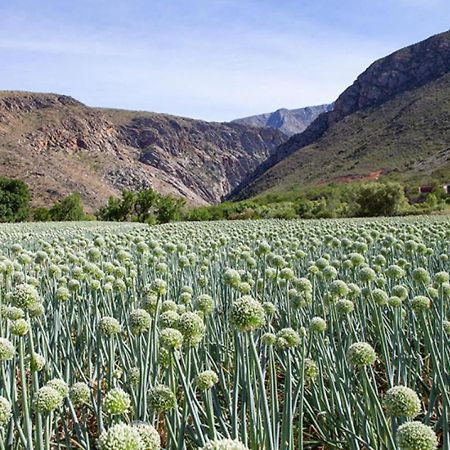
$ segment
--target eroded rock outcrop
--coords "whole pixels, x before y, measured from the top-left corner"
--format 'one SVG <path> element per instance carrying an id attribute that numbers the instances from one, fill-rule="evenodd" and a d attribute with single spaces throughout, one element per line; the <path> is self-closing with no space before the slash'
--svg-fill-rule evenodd
<path id="1" fill-rule="evenodd" d="M 161 114 L 90 108 L 67 95 L 6 92 L 0 92 L 0 175 L 17 177 L 27 181 L 41 204 L 72 192 L 80 192 L 87 206 L 94 209 L 103 204 L 109 195 L 118 195 L 122 189 L 139 189 L 143 187 L 152 187 L 163 193 L 185 197 L 190 203 L 203 204 L 217 202 L 234 188 L 287 138 L 282 132 L 268 128 L 256 128 L 238 124 L 212 123 Z"/>

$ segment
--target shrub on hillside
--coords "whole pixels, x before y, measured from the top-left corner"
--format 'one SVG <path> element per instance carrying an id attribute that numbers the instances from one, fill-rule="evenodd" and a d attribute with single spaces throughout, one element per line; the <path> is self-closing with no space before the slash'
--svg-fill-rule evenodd
<path id="1" fill-rule="evenodd" d="M 398 183 L 378 183 L 374 182 L 361 185 L 357 190 L 355 196 L 355 215 L 363 217 L 380 216 L 389 216 L 398 214 L 407 204 L 403 186 Z"/>
<path id="2" fill-rule="evenodd" d="M 53 221 L 81 221 L 86 219 L 82 203 L 80 194 L 76 193 L 67 196 L 58 201 L 50 210 L 50 214 Z"/>
<path id="3" fill-rule="evenodd" d="M 4 177 L 0 177 L 0 222 L 20 222 L 28 219 L 30 212 L 31 193 L 26 183 L 20 180 L 6 178 Z"/>

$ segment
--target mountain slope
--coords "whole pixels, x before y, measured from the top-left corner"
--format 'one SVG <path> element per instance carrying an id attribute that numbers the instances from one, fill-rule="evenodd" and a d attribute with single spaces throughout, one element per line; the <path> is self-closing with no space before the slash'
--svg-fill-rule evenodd
<path id="1" fill-rule="evenodd" d="M 233 120 L 232 122 L 259 127 L 269 127 L 277 129 L 289 136 L 302 132 L 321 114 L 332 110 L 333 106 L 332 104 L 321 105 L 301 108 L 291 110 L 283 108 L 271 113 L 267 113 Z"/>
<path id="2" fill-rule="evenodd" d="M 309 185 L 342 179 L 370 177 L 373 171 L 396 176 L 396 172 L 407 178 L 418 177 L 439 176 L 444 179 L 447 175 L 449 132 L 448 125 L 450 86 L 450 32 L 445 32 L 394 53 L 373 63 L 335 102 L 333 111 L 322 114 L 302 133 L 292 137 L 283 145 L 236 189 L 232 197 L 243 198 L 270 190 L 287 190 Z"/>
<path id="3" fill-rule="evenodd" d="M 185 197 L 193 204 L 203 204 L 217 202 L 241 182 L 243 178 L 269 156 L 287 138 L 282 132 L 268 128 L 257 128 L 236 124 L 211 123 L 162 114 L 90 108 L 70 97 L 53 94 L 42 94 L 0 91 L 0 175 L 20 178 L 29 183 L 40 205 L 72 192 L 80 192 L 87 206 L 92 210 L 103 204 L 109 195 L 118 195 L 123 188 L 134 189 L 152 187 L 163 193 Z"/>

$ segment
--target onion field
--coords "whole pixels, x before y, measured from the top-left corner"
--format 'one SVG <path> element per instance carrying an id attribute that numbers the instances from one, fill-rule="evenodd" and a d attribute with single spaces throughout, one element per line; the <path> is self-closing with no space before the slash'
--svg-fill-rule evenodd
<path id="1" fill-rule="evenodd" d="M 43 449 L 155 450 L 159 449 L 258 450 L 340 449 L 345 450 L 450 450 L 450 295 L 449 272 L 450 219 L 444 217 L 294 221 L 277 220 L 181 223 L 153 226 L 97 222 L 0 225 L 0 450 Z"/>

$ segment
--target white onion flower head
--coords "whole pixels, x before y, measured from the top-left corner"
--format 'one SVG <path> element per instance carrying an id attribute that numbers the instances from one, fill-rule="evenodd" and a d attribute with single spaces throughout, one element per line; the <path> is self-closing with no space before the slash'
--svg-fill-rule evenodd
<path id="1" fill-rule="evenodd" d="M 347 359 L 350 364 L 354 366 L 361 367 L 371 365 L 376 361 L 376 355 L 375 351 L 371 345 L 365 342 L 356 342 L 350 346 L 347 352 Z"/>
<path id="2" fill-rule="evenodd" d="M 196 382 L 198 389 L 203 391 L 204 390 L 211 389 L 214 385 L 218 383 L 219 379 L 217 374 L 214 371 L 210 370 L 206 370 L 200 373 L 199 373 L 197 377 Z"/>
<path id="3" fill-rule="evenodd" d="M 133 367 L 131 368 L 130 368 L 128 373 L 127 374 L 127 378 L 130 384 L 131 383 L 132 385 L 136 385 L 139 383 L 140 379 L 140 371 L 139 367 Z"/>
<path id="4" fill-rule="evenodd" d="M 419 398 L 415 391 L 405 386 L 395 386 L 388 390 L 384 398 L 384 404 L 386 411 L 389 416 L 398 417 L 415 418 L 420 413 L 421 405 Z"/>
<path id="5" fill-rule="evenodd" d="M 388 300 L 388 305 L 394 308 L 397 308 L 401 306 L 402 304 L 402 300 L 400 297 L 394 296 L 390 296 Z"/>
<path id="6" fill-rule="evenodd" d="M 63 286 L 62 286 L 58 288 L 56 294 L 56 298 L 60 301 L 67 301 L 70 297 L 70 293 L 69 289 Z"/>
<path id="7" fill-rule="evenodd" d="M 205 446 L 200 449 L 202 450 L 250 450 L 243 443 L 237 440 L 227 439 L 216 439 L 218 440 L 213 440 L 206 443 Z"/>
<path id="8" fill-rule="evenodd" d="M 11 413 L 12 409 L 10 402 L 5 398 L 1 396 L 0 397 L 0 428 L 5 427 L 9 421 L 11 417 Z"/>
<path id="9" fill-rule="evenodd" d="M 119 322 L 114 318 L 109 316 L 105 316 L 100 319 L 98 324 L 100 333 L 104 336 L 110 337 L 116 334 L 121 332 L 121 326 Z"/>
<path id="10" fill-rule="evenodd" d="M 58 378 L 54 378 L 47 382 L 47 386 L 49 386 L 56 390 L 59 393 L 62 398 L 66 398 L 69 394 L 69 387 L 67 383 L 63 380 Z"/>
<path id="11" fill-rule="evenodd" d="M 160 345 L 164 348 L 171 351 L 176 350 L 181 348 L 183 343 L 183 337 L 182 333 L 178 330 L 173 328 L 164 328 L 160 333 Z"/>
<path id="12" fill-rule="evenodd" d="M 28 364 L 29 362 L 29 367 L 32 372 L 38 372 L 42 371 L 45 366 L 46 360 L 45 362 L 45 358 L 41 355 L 37 353 L 33 352 L 32 356 L 27 358 Z"/>
<path id="13" fill-rule="evenodd" d="M 436 285 L 441 285 L 445 283 L 448 283 L 450 278 L 449 273 L 442 271 L 435 274 L 434 275 L 433 280 Z"/>
<path id="14" fill-rule="evenodd" d="M 433 450 L 437 449 L 438 443 L 437 437 L 432 428 L 420 422 L 415 421 L 411 422 L 406 422 L 398 428 L 397 436 L 397 440 L 400 450 Z"/>
<path id="15" fill-rule="evenodd" d="M 232 287 L 237 287 L 241 281 L 241 277 L 238 271 L 230 268 L 229 268 L 225 270 L 224 274 L 224 278 L 225 284 L 226 284 Z"/>
<path id="16" fill-rule="evenodd" d="M 392 279 L 399 279 L 403 277 L 404 277 L 405 273 L 404 269 L 399 266 L 395 264 L 392 264 L 385 270 L 386 276 Z"/>
<path id="17" fill-rule="evenodd" d="M 157 385 L 149 390 L 148 397 L 149 403 L 153 410 L 157 412 L 163 412 L 175 408 L 176 404 L 176 399 L 175 395 L 169 387 L 162 385 Z"/>
<path id="18" fill-rule="evenodd" d="M 261 303 L 249 296 L 243 296 L 234 302 L 231 309 L 231 322 L 238 331 L 247 332 L 261 328 L 265 323 L 265 312 Z"/>
<path id="19" fill-rule="evenodd" d="M 309 327 L 312 332 L 321 333 L 322 333 L 326 330 L 327 326 L 326 322 L 323 318 L 319 317 L 313 317 L 310 322 L 310 323 Z"/>
<path id="20" fill-rule="evenodd" d="M 167 300 L 163 302 L 161 306 L 161 312 L 172 311 L 177 311 L 177 305 L 174 301 L 170 300 Z"/>
<path id="21" fill-rule="evenodd" d="M 192 299 L 192 294 L 189 292 L 182 292 L 180 295 L 180 300 L 183 305 L 188 305 L 191 303 Z"/>
<path id="22" fill-rule="evenodd" d="M 14 288 L 9 297 L 11 304 L 16 307 L 23 309 L 28 309 L 36 303 L 40 301 L 39 295 L 35 287 L 29 284 L 19 284 Z"/>
<path id="23" fill-rule="evenodd" d="M 307 358 L 305 358 L 304 363 L 304 377 L 307 382 L 313 382 L 317 377 L 319 373 L 316 362 L 314 360 Z"/>
<path id="24" fill-rule="evenodd" d="M 120 423 L 113 426 L 107 430 L 103 431 L 98 440 L 98 446 L 99 450 L 145 450 L 144 443 L 137 428 L 123 423 Z"/>
<path id="25" fill-rule="evenodd" d="M 193 347 L 197 346 L 203 338 L 205 331 L 205 325 L 201 317 L 197 314 L 193 312 L 186 312 L 180 316 L 178 323 L 178 329 L 182 334 L 186 345 Z"/>
<path id="26" fill-rule="evenodd" d="M 429 272 L 425 269 L 421 267 L 414 269 L 412 273 L 412 278 L 418 283 L 422 283 L 426 285 L 430 283 L 431 279 Z"/>
<path id="27" fill-rule="evenodd" d="M 419 295 L 414 297 L 411 302 L 411 306 L 415 313 L 418 314 L 422 313 L 430 309 L 431 305 L 431 301 L 428 297 Z"/>
<path id="28" fill-rule="evenodd" d="M 161 313 L 158 320 L 161 327 L 162 328 L 175 328 L 180 318 L 180 315 L 175 311 L 170 310 Z"/>
<path id="29" fill-rule="evenodd" d="M 41 303 L 38 302 L 36 303 L 28 309 L 29 315 L 31 318 L 38 317 L 42 316 L 44 314 L 45 310 L 44 305 Z"/>
<path id="30" fill-rule="evenodd" d="M 131 426 L 137 430 L 141 439 L 143 443 L 142 450 L 159 450 L 161 447 L 161 439 L 159 434 L 155 427 L 150 424 L 138 421 L 131 423 Z"/>
<path id="31" fill-rule="evenodd" d="M 73 404 L 78 407 L 89 402 L 90 396 L 90 391 L 89 387 L 86 383 L 82 382 L 76 382 L 70 389 L 70 398 Z"/>
<path id="32" fill-rule="evenodd" d="M 48 414 L 58 408 L 62 403 L 63 399 L 60 394 L 57 390 L 50 386 L 47 385 L 40 388 L 34 395 L 33 399 L 33 403 L 37 411 L 43 414 Z"/>
<path id="33" fill-rule="evenodd" d="M 4 338 L 0 338 L 0 361 L 4 361 L 9 360 L 13 358 L 15 354 L 15 348 L 14 346 L 8 339 Z"/>
<path id="34" fill-rule="evenodd" d="M 107 393 L 104 400 L 104 406 L 106 412 L 112 415 L 119 415 L 127 413 L 131 405 L 131 399 L 128 393 L 126 393 L 123 389 L 119 388 L 114 388 Z"/>
<path id="35" fill-rule="evenodd" d="M 13 335 L 20 336 L 22 337 L 29 333 L 30 327 L 30 326 L 27 320 L 23 319 L 18 319 L 13 321 L 12 321 L 10 325 L 10 330 Z"/>
<path id="36" fill-rule="evenodd" d="M 157 294 L 153 293 L 154 292 L 150 292 L 145 294 L 142 304 L 142 308 L 152 315 L 155 314 L 158 308 L 159 299 Z"/>
<path id="37" fill-rule="evenodd" d="M 24 318 L 25 314 L 23 310 L 23 309 L 12 306 L 8 306 L 4 308 L 4 316 L 10 320 L 17 320 L 23 318 Z"/>
<path id="38" fill-rule="evenodd" d="M 444 320 L 443 325 L 444 332 L 448 335 L 450 335 L 450 321 L 448 320 Z"/>
<path id="39" fill-rule="evenodd" d="M 408 289 L 403 285 L 396 285 L 392 287 L 391 294 L 393 296 L 399 297 L 402 301 L 406 299 L 408 296 Z"/>
<path id="40" fill-rule="evenodd" d="M 296 288 L 298 292 L 308 293 L 312 292 L 313 289 L 312 284 L 310 280 L 306 278 L 300 278 L 294 281 L 295 288 Z"/>
<path id="41" fill-rule="evenodd" d="M 384 290 L 380 289 L 374 289 L 372 292 L 372 296 L 374 301 L 377 305 L 382 306 L 386 305 L 388 302 L 388 295 Z"/>
<path id="42" fill-rule="evenodd" d="M 261 343 L 264 345 L 268 346 L 272 346 L 276 344 L 277 338 L 275 334 L 273 333 L 264 333 L 261 337 Z"/>
<path id="43" fill-rule="evenodd" d="M 151 323 L 151 316 L 143 309 L 135 309 L 130 313 L 129 318 L 129 322 L 131 331 L 135 334 L 140 334 L 145 332 L 149 330 Z"/>
<path id="44" fill-rule="evenodd" d="M 164 295 L 166 291 L 167 287 L 167 284 L 165 280 L 157 278 L 157 279 L 154 280 L 151 285 L 151 290 L 157 294 L 160 295 Z"/>
<path id="45" fill-rule="evenodd" d="M 211 296 L 207 294 L 201 294 L 196 300 L 194 304 L 195 309 L 202 312 L 206 315 L 207 315 L 213 312 L 214 308 L 214 302 Z"/>
<path id="46" fill-rule="evenodd" d="M 348 295 L 349 289 L 347 285 L 344 281 L 340 280 L 335 280 L 330 284 L 329 289 L 331 293 L 334 297 L 340 298 L 344 298 Z"/>
<path id="47" fill-rule="evenodd" d="M 285 328 L 281 330 L 276 334 L 276 343 L 277 347 L 285 349 L 288 348 L 292 348 L 297 346 L 300 344 L 301 340 L 299 333 L 291 328 Z"/>
<path id="48" fill-rule="evenodd" d="M 277 309 L 275 305 L 271 302 L 267 301 L 262 303 L 262 305 L 267 316 L 272 316 L 276 313 Z"/>
<path id="49" fill-rule="evenodd" d="M 376 277 L 376 273 L 373 269 L 368 266 L 365 266 L 360 269 L 359 274 L 359 278 L 362 282 L 367 283 L 374 281 Z"/>

